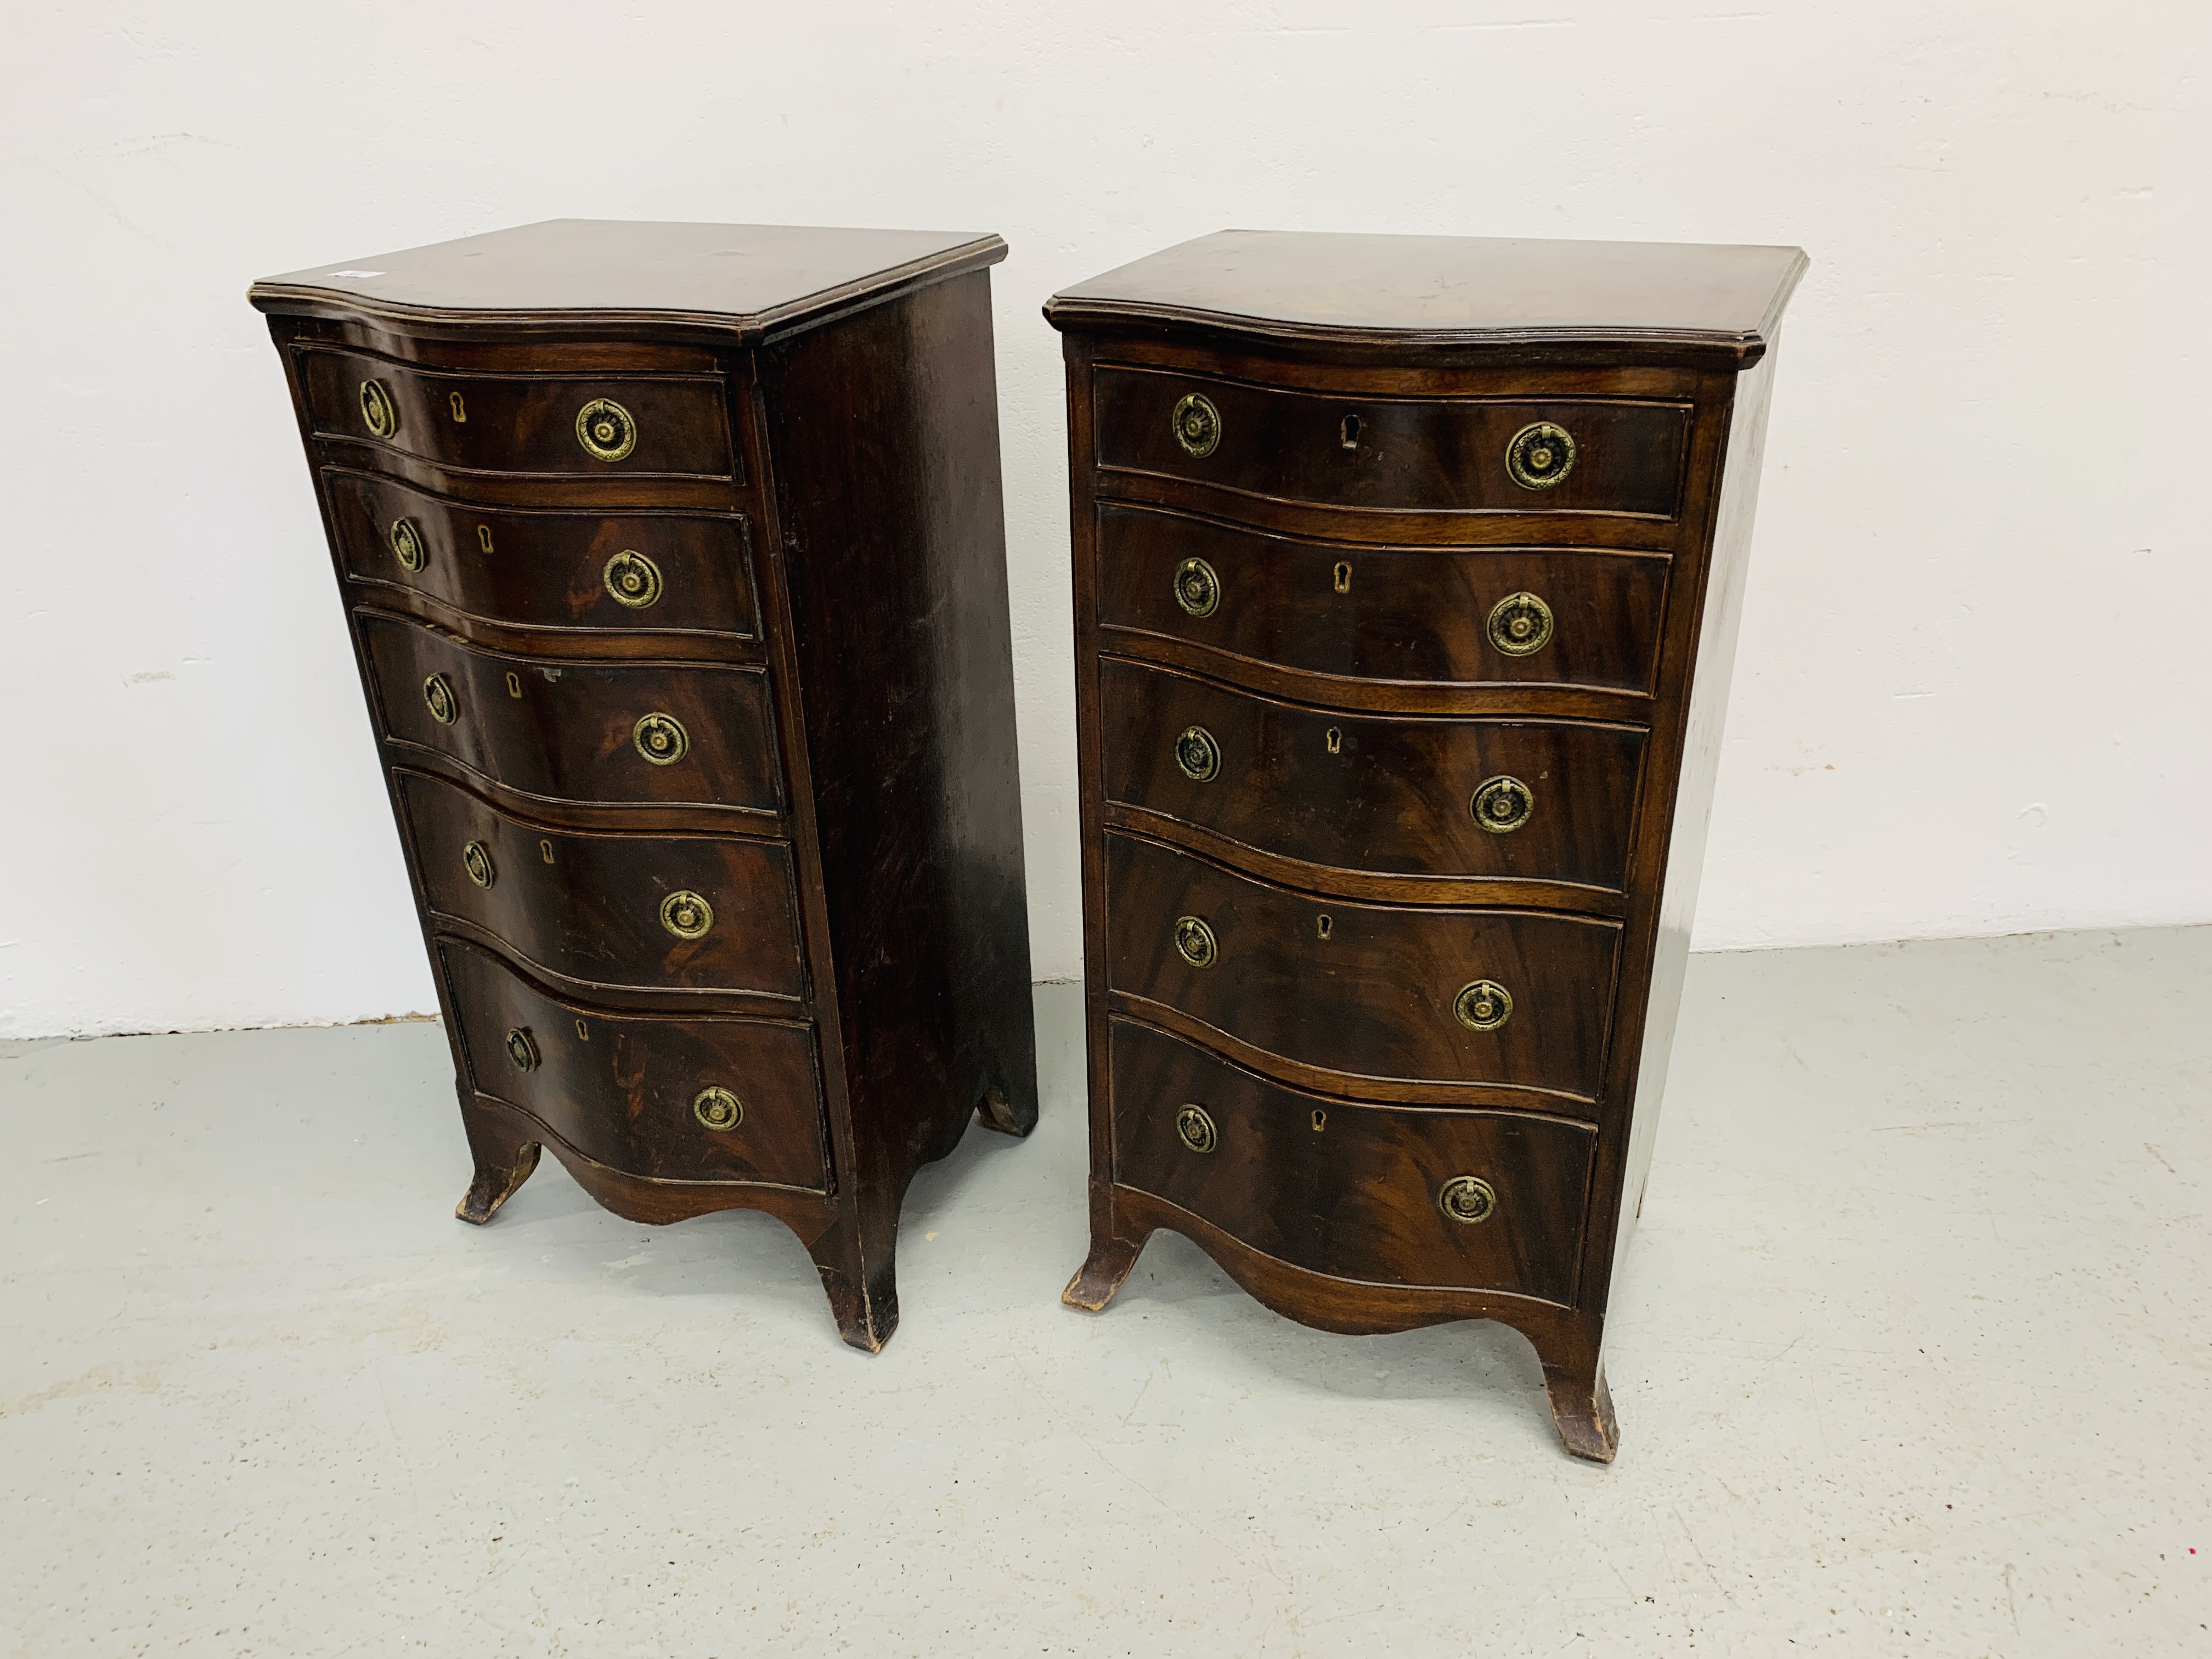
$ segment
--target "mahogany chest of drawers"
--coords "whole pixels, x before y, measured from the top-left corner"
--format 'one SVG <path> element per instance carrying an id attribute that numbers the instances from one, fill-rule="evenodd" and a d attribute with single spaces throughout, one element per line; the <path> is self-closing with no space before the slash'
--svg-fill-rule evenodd
<path id="1" fill-rule="evenodd" d="M 1036 1107 L 988 268 L 1006 252 L 996 236 L 560 221 L 276 277 L 254 286 L 289 377 L 451 1043 L 475 1175 L 459 1213 L 487 1222 L 550 1148 L 602 1205 L 656 1224 L 737 1206 L 767 1210 L 793 1229 L 817 1264 L 844 1339 L 872 1352 L 894 1328 L 896 1212 L 915 1168 L 951 1151 L 969 1118 L 1025 1134 Z"/>
<path id="2" fill-rule="evenodd" d="M 1185 1233 L 1267 1306 L 1326 1330 L 1375 1333 L 1475 1316 L 1510 1323 L 1534 1342 L 1567 1449 L 1609 1462 L 1618 1439 L 1601 1362 L 1607 1296 L 1639 1206 L 1679 999 L 1735 642 L 1778 321 L 1806 262 L 1798 250 L 1227 232 L 1177 246 L 1055 296 L 1046 315 L 1065 335 L 1070 433 L 1091 1134 L 1091 1252 L 1065 1300 L 1103 1309 L 1157 1228 Z"/>

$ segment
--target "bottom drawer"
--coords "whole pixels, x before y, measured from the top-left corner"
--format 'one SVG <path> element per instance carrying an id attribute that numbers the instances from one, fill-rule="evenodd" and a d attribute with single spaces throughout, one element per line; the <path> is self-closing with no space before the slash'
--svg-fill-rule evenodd
<path id="1" fill-rule="evenodd" d="M 1575 1290 L 1595 1133 L 1570 1121 L 1497 1111 L 1420 1109 L 1358 1104 L 1285 1088 L 1151 1028 L 1115 1020 L 1111 1037 L 1115 1179 L 1194 1212 L 1255 1249 L 1296 1267 L 1345 1279 L 1389 1285 L 1497 1290 L 1571 1305 Z"/>
<path id="2" fill-rule="evenodd" d="M 447 939 L 438 945 L 472 1086 L 529 1113 L 586 1157 L 634 1175 L 662 1179 L 750 1182 L 827 1191 L 829 1177 L 813 1030 L 810 1024 L 732 1017 L 656 1018 L 615 1015 L 582 1008 L 541 994 L 483 951 Z"/>

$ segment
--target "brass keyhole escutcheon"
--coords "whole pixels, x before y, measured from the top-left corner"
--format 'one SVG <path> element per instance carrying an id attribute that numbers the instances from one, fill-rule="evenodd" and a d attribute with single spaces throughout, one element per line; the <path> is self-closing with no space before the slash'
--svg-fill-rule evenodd
<path id="1" fill-rule="evenodd" d="M 1511 657 L 1528 656 L 1540 650 L 1551 641 L 1554 629 L 1554 614 L 1543 599 L 1529 592 L 1516 592 L 1500 599 L 1487 614 L 1486 636 L 1498 651 Z"/>
<path id="2" fill-rule="evenodd" d="M 556 862 L 554 849 L 550 839 L 544 839 L 539 842 L 543 861 L 546 864 L 550 865 Z"/>
<path id="3" fill-rule="evenodd" d="M 1202 726 L 1193 726 L 1184 729 L 1178 736 L 1176 744 L 1176 758 L 1180 769 L 1194 781 L 1206 782 L 1217 775 L 1220 763 L 1220 750 L 1212 734 Z"/>
<path id="4" fill-rule="evenodd" d="M 1189 456 L 1199 459 L 1211 455 L 1218 447 L 1222 434 L 1221 419 L 1217 407 L 1204 395 L 1190 392 L 1176 404 L 1171 418 L 1172 429 L 1178 444 Z"/>
<path id="5" fill-rule="evenodd" d="M 1192 967 L 1202 969 L 1212 965 L 1218 957 L 1218 941 L 1208 924 L 1200 918 L 1185 915 L 1175 923 L 1174 936 L 1176 950 L 1184 961 Z"/>
<path id="6" fill-rule="evenodd" d="M 482 552 L 489 556 L 495 551 L 492 532 L 488 525 L 480 524 L 477 527 L 477 537 Z"/>
<path id="7" fill-rule="evenodd" d="M 541 1063 L 540 1053 L 531 1032 L 526 1028 L 513 1028 L 506 1034 L 505 1047 L 510 1060 L 520 1070 L 525 1073 L 535 1072 Z"/>
<path id="8" fill-rule="evenodd" d="M 1534 797 L 1528 785 L 1511 775 L 1497 775 L 1483 781 L 1475 791 L 1469 808 L 1477 823 L 1486 831 L 1495 834 L 1512 833 L 1527 824 L 1534 812 Z"/>
<path id="9" fill-rule="evenodd" d="M 666 895 L 659 908 L 659 918 L 665 929 L 678 939 L 693 941 L 704 936 L 713 927 L 714 913 L 711 905 L 702 896 L 689 890 L 680 890 Z"/>
<path id="10" fill-rule="evenodd" d="M 1175 572 L 1174 586 L 1177 604 L 1188 614 L 1196 618 L 1212 616 L 1218 606 L 1221 592 L 1217 573 L 1203 558 L 1192 557 L 1182 561 Z"/>
<path id="11" fill-rule="evenodd" d="M 744 1118 L 744 1104 L 732 1092 L 718 1085 L 709 1085 L 696 1095 L 691 1105 L 695 1116 L 705 1128 L 716 1133 L 726 1132 L 739 1127 Z"/>
<path id="12" fill-rule="evenodd" d="M 1218 1133 L 1214 1121 L 1202 1106 L 1185 1103 L 1178 1111 L 1176 1121 L 1176 1132 L 1179 1139 L 1188 1150 L 1200 1153 L 1210 1153 L 1218 1144 Z"/>
<path id="13" fill-rule="evenodd" d="M 517 672 L 510 672 L 506 674 L 505 679 L 507 692 L 511 699 L 520 700 L 524 696 L 521 684 Z"/>
<path id="14" fill-rule="evenodd" d="M 635 725 L 632 741 L 638 753 L 649 763 L 658 765 L 671 765 L 682 759 L 689 749 L 688 733 L 678 720 L 665 713 L 655 712 L 642 716 Z"/>
<path id="15" fill-rule="evenodd" d="M 1342 748 L 1342 733 L 1340 728 L 1330 727 L 1325 733 L 1325 749 L 1329 755 L 1340 755 Z"/>
<path id="16" fill-rule="evenodd" d="M 602 398 L 586 403 L 577 414 L 574 430 L 579 443 L 593 459 L 610 463 L 623 460 L 633 452 L 637 440 L 637 427 L 629 410 L 611 400 Z"/>
<path id="17" fill-rule="evenodd" d="M 403 517 L 393 521 L 389 531 L 389 543 L 397 559 L 407 571 L 418 573 L 425 568 L 428 550 L 418 526 L 411 518 Z"/>
<path id="18" fill-rule="evenodd" d="M 457 390 L 449 393 L 449 406 L 453 422 L 457 423 L 465 423 L 466 415 L 462 394 Z"/>
<path id="19" fill-rule="evenodd" d="M 1505 459 L 1510 476 L 1516 484 L 1526 489 L 1540 490 L 1554 488 L 1571 472 L 1577 455 L 1576 442 L 1565 428 L 1549 422 L 1538 422 L 1524 427 L 1509 441 Z"/>
<path id="20" fill-rule="evenodd" d="M 378 438 L 388 440 L 395 436 L 399 426 L 398 412 L 387 388 L 380 380 L 368 379 L 361 383 L 359 392 L 360 405 L 365 423 L 371 433 Z"/>
<path id="21" fill-rule="evenodd" d="M 653 560 L 633 550 L 625 550 L 611 557 L 603 571 L 603 582 L 607 592 L 616 601 L 628 608 L 641 610 L 653 605 L 663 592 L 662 574 Z"/>
<path id="22" fill-rule="evenodd" d="M 442 674 L 433 674 L 423 682 L 422 691 L 426 703 L 434 720 L 442 724 L 453 724 L 458 718 L 458 703 L 450 684 Z"/>
<path id="23" fill-rule="evenodd" d="M 1333 917 L 1325 914 L 1316 917 L 1316 933 L 1318 939 L 1324 941 L 1330 939 L 1333 934 Z"/>
<path id="24" fill-rule="evenodd" d="M 1325 1130 L 1327 1117 L 1327 1112 L 1322 1109 L 1315 1109 L 1311 1114 L 1311 1127 L 1314 1132 L 1320 1133 Z"/>
<path id="25" fill-rule="evenodd" d="M 588 1042 L 590 1034 L 587 1023 L 583 1018 L 579 1018 L 574 1021 L 576 1032 L 580 1041 Z"/>
<path id="26" fill-rule="evenodd" d="M 1340 594 L 1348 593 L 1352 577 L 1352 567 L 1348 562 L 1339 562 L 1334 566 L 1333 580 L 1334 591 Z"/>
<path id="27" fill-rule="evenodd" d="M 1438 1204 L 1443 1213 L 1454 1221 L 1475 1225 L 1487 1220 L 1497 1208 L 1497 1194 L 1489 1183 L 1474 1176 L 1459 1176 L 1444 1182 L 1438 1193 Z"/>
<path id="28" fill-rule="evenodd" d="M 1453 1007 L 1455 1017 L 1464 1026 L 1480 1032 L 1501 1029 L 1511 1017 L 1514 999 L 1502 985 L 1486 979 L 1479 979 L 1462 987 L 1455 998 Z"/>
<path id="29" fill-rule="evenodd" d="M 465 845 L 462 854 L 462 861 L 471 881 L 480 888 L 488 890 L 493 886 L 496 879 L 496 869 L 488 850 L 481 842 L 471 841 Z"/>

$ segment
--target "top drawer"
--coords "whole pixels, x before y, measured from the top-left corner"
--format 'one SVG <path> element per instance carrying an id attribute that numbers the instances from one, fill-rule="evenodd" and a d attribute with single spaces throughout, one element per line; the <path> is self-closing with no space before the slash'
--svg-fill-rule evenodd
<path id="1" fill-rule="evenodd" d="M 441 465 L 463 470 L 590 477 L 614 474 L 734 477 L 737 473 L 722 379 L 714 376 L 514 375 L 431 371 L 350 353 L 312 349 L 300 353 L 300 372 L 316 434 L 378 441 Z"/>
<path id="2" fill-rule="evenodd" d="M 1580 398 L 1401 398 L 1275 389 L 1198 375 L 1140 368 L 1099 368 L 1094 380 L 1096 445 L 1099 466 L 1172 477 L 1264 499 L 1369 510 L 1601 514 L 1666 520 L 1678 514 L 1691 407 L 1682 404 Z"/>

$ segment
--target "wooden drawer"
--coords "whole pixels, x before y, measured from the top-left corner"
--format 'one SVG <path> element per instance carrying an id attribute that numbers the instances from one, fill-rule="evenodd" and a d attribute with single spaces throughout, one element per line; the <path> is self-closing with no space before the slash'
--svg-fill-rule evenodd
<path id="1" fill-rule="evenodd" d="M 1671 520 L 1679 511 L 1691 409 L 1685 404 L 1589 398 L 1390 398 L 1281 389 L 1166 370 L 1101 367 L 1094 379 L 1096 447 L 1100 467 L 1182 479 L 1237 495 L 1369 511 L 1593 514 Z M 1556 443 L 1528 439 L 1518 459 L 1525 472 L 1541 457 L 1556 482 L 1534 489 L 1516 482 L 1508 458 L 1518 435 L 1547 423 L 1571 435 L 1572 462 L 1565 463 Z"/>
<path id="2" fill-rule="evenodd" d="M 447 939 L 437 945 L 473 1088 L 530 1113 L 562 1139 L 598 1162 L 632 1174 L 662 1179 L 752 1182 L 827 1191 L 829 1177 L 813 1029 L 806 1024 L 725 1017 L 658 1018 L 609 1015 L 544 996 L 483 951 Z M 733 1127 L 715 1130 L 702 1121 L 699 1097 L 710 1087 L 735 1097 L 742 1113 Z"/>
<path id="3" fill-rule="evenodd" d="M 436 629 L 373 611 L 356 613 L 383 733 L 388 738 L 441 753 L 483 778 L 539 798 L 596 802 L 699 805 L 777 814 L 781 794 L 767 675 L 760 669 L 707 665 L 637 665 L 512 655 L 472 647 Z M 663 764 L 647 757 L 655 747 L 674 757 Z"/>
<path id="4" fill-rule="evenodd" d="M 299 372 L 315 434 L 376 442 L 452 469 L 545 475 L 735 477 L 737 471 L 722 378 L 700 375 L 514 375 L 432 371 L 353 353 L 310 349 L 299 351 Z"/>
<path id="5" fill-rule="evenodd" d="M 1310 673 L 1399 683 L 1557 684 L 1649 693 L 1662 613 L 1669 561 L 1660 556 L 1551 549 L 1427 550 L 1351 547 L 1231 529 L 1181 515 L 1109 504 L 1098 508 L 1098 604 L 1101 625 L 1188 641 L 1248 660 Z"/>
<path id="6" fill-rule="evenodd" d="M 334 533 L 350 578 L 422 592 L 467 616 L 521 627 L 715 634 L 748 639 L 761 634 L 744 518 L 657 513 L 606 514 L 491 508 L 441 498 L 374 475 L 330 470 L 325 475 Z"/>
<path id="7" fill-rule="evenodd" d="M 1114 834 L 1105 836 L 1107 979 L 1111 989 L 1172 1008 L 1261 1052 L 1348 1077 L 1522 1089 L 1587 1104 L 1600 1091 L 1620 929 L 1613 922 L 1528 911 L 1376 906 L 1302 894 L 1246 878 L 1155 843 Z M 1464 991 L 1484 981 L 1504 988 L 1510 1012 L 1489 1029 L 1473 1029 L 1455 1012 Z M 1480 994 L 1468 992 L 1470 1015 L 1480 1018 Z"/>
<path id="8" fill-rule="evenodd" d="M 1113 1021 L 1111 1042 L 1115 1181 L 1167 1199 L 1279 1261 L 1339 1278 L 1389 1285 L 1489 1289 L 1570 1304 L 1573 1297 L 1595 1134 L 1584 1125 L 1514 1113 L 1413 1109 L 1346 1102 L 1280 1087 L 1194 1047 L 1141 1025 Z M 1490 1189 L 1490 1211 L 1480 1221 L 1455 1220 L 1443 1207 L 1446 1183 L 1470 1176 Z M 1481 1208 L 1479 1197 L 1460 1199 L 1464 1209 Z"/>
<path id="9" fill-rule="evenodd" d="M 1106 799 L 1212 830 L 1249 847 L 1318 865 L 1379 873 L 1557 881 L 1615 891 L 1622 888 L 1644 736 L 1641 729 L 1583 722 L 1353 714 L 1274 701 L 1180 674 L 1108 659 L 1099 671 Z M 1493 831 L 1478 822 L 1478 810 L 1497 823 L 1519 822 L 1517 828 Z"/>
<path id="10" fill-rule="evenodd" d="M 399 771 L 394 781 L 427 905 L 435 916 L 463 919 L 492 933 L 542 971 L 586 985 L 693 991 L 750 991 L 799 1000 L 806 992 L 791 850 L 782 842 L 695 836 L 589 834 L 550 829 L 501 813 L 465 791 L 424 775 Z"/>

